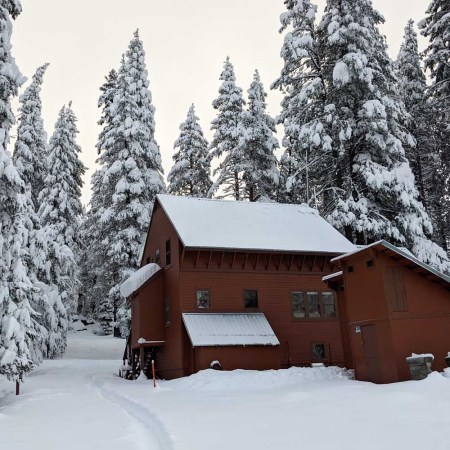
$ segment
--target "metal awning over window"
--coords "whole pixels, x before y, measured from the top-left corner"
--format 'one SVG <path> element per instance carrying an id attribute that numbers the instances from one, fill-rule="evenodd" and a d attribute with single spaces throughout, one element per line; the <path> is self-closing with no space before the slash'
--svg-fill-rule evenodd
<path id="1" fill-rule="evenodd" d="M 265 316 L 263 313 L 183 313 L 182 316 L 187 332 L 194 347 L 211 346 L 274 346 L 281 345 Z"/>

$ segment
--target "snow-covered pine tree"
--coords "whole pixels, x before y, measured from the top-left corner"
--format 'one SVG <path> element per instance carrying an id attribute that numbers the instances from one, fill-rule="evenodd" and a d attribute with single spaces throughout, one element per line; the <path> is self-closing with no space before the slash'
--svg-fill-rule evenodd
<path id="1" fill-rule="evenodd" d="M 174 145 L 174 150 L 178 149 L 173 158 L 174 164 L 168 175 L 168 192 L 177 195 L 185 195 L 195 197 L 207 197 L 212 185 L 210 174 L 210 168 L 211 158 L 208 148 L 208 143 L 205 138 L 197 117 L 195 114 L 195 106 L 192 104 L 188 112 L 186 120 L 180 126 L 180 134 Z"/>
<path id="2" fill-rule="evenodd" d="M 93 173 L 91 181 L 92 192 L 90 207 L 85 216 L 80 229 L 81 252 L 80 261 L 80 280 L 79 307 L 82 313 L 89 317 L 93 316 L 100 321 L 104 321 L 103 312 L 98 311 L 99 305 L 105 305 L 110 287 L 107 276 L 101 274 L 106 262 L 106 250 L 104 244 L 103 229 L 100 223 L 105 207 L 107 196 L 112 196 L 112 187 L 103 181 L 106 166 L 102 166 Z M 113 68 L 105 78 L 105 82 L 100 88 L 101 93 L 97 106 L 103 110 L 98 124 L 102 127 L 96 147 L 99 153 L 103 151 L 110 152 L 112 143 L 107 141 L 106 137 L 112 126 L 112 117 L 110 109 L 117 89 L 117 73 Z M 114 153 L 110 153 L 110 164 L 114 163 Z M 107 312 L 108 323 L 112 320 Z"/>
<path id="3" fill-rule="evenodd" d="M 310 184 L 308 167 L 312 164 L 318 165 L 309 155 L 310 151 L 319 146 L 331 150 L 328 136 L 324 132 L 324 127 L 321 121 L 324 117 L 323 105 L 325 100 L 325 88 L 322 76 L 322 67 L 321 56 L 317 36 L 316 18 L 317 8 L 310 0 L 284 0 L 287 11 L 280 16 L 281 25 L 280 33 L 286 32 L 280 55 L 284 63 L 280 76 L 272 85 L 272 89 L 279 89 L 284 95 L 281 105 L 283 109 L 276 122 L 284 125 L 284 136 L 282 141 L 285 151 L 281 158 L 280 165 L 280 178 L 278 196 L 278 201 L 284 203 L 293 203 L 310 202 L 313 190 L 308 188 Z M 332 159 L 323 156 L 319 164 L 324 172 L 332 170 Z M 317 179 L 314 184 L 319 188 Z"/>
<path id="4" fill-rule="evenodd" d="M 429 141 L 428 125 L 426 123 L 426 111 L 425 92 L 427 87 L 425 76 L 422 70 L 418 48 L 417 35 L 414 29 L 414 20 L 409 20 L 405 28 L 404 37 L 395 65 L 396 73 L 399 83 L 399 89 L 401 97 L 410 115 L 408 123 L 408 128 L 415 141 L 415 146 L 405 145 L 405 151 L 411 167 L 415 176 L 416 181 L 421 197 L 422 202 L 426 205 L 427 203 L 426 187 L 430 172 L 430 164 L 433 161 L 431 149 L 427 148 Z"/>
<path id="5" fill-rule="evenodd" d="M 20 103 L 19 110 L 20 116 L 18 122 L 17 136 L 13 158 L 14 162 L 20 173 L 25 183 L 31 185 L 31 192 L 34 208 L 38 210 L 38 197 L 40 192 L 43 188 L 47 169 L 45 164 L 47 143 L 47 135 L 44 129 L 42 115 L 42 106 L 40 94 L 43 77 L 49 64 L 45 64 L 38 68 L 32 79 L 31 83 L 20 97 Z"/>
<path id="6" fill-rule="evenodd" d="M 392 62 L 387 55 L 385 40 L 377 28 L 385 19 L 373 8 L 371 0 L 328 0 L 320 26 L 309 25 L 310 32 L 298 36 L 290 46 L 294 55 L 306 55 L 304 65 L 293 66 L 292 78 L 312 80 L 310 84 L 296 89 L 289 85 L 290 93 L 298 93 L 297 102 L 292 106 L 300 111 L 301 115 L 292 115 L 291 127 L 296 131 L 300 148 L 307 163 L 308 173 L 304 175 L 310 184 L 309 197 L 313 191 L 316 203 L 324 216 L 353 242 L 364 244 L 383 238 L 400 245 L 409 247 L 416 256 L 442 270 L 450 269 L 449 263 L 443 250 L 427 238 L 432 229 L 430 220 L 422 205 L 402 143 L 413 144 L 413 139 L 406 129 L 408 114 L 397 90 L 397 83 Z M 294 27 L 314 16 L 313 9 L 305 9 L 305 0 L 287 1 L 288 13 L 281 16 L 282 23 L 299 11 L 312 11 L 299 18 L 296 14 L 291 20 Z M 285 42 L 293 39 L 288 33 Z"/>
<path id="7" fill-rule="evenodd" d="M 148 81 L 143 44 L 136 30 L 123 60 L 118 74 L 117 87 L 112 104 L 109 109 L 111 121 L 104 136 L 104 144 L 99 146 L 101 153 L 99 161 L 104 171 L 101 178 L 106 193 L 104 199 L 104 209 L 101 219 L 101 227 L 106 254 L 106 263 L 101 269 L 100 275 L 110 282 L 108 295 L 99 305 L 97 313 L 106 332 L 111 332 L 111 324 L 116 334 L 119 326 L 122 337 L 129 333 L 129 306 L 120 295 L 119 290 L 121 283 L 140 266 L 139 258 L 156 194 L 165 192 L 159 148 L 155 139 L 154 109 Z"/>
<path id="8" fill-rule="evenodd" d="M 274 153 L 279 146 L 278 141 L 275 136 L 275 121 L 266 111 L 266 94 L 258 72 L 256 69 L 253 80 L 248 91 L 248 109 L 242 112 L 239 127 L 239 150 L 242 160 L 240 164 L 242 173 L 244 198 L 254 201 L 268 201 L 276 199 L 279 176 L 278 163 Z"/>
<path id="9" fill-rule="evenodd" d="M 237 200 L 242 199 L 242 177 L 239 172 L 241 159 L 238 149 L 239 140 L 238 129 L 240 118 L 245 102 L 242 96 L 242 89 L 235 84 L 236 79 L 233 66 L 228 56 L 227 57 L 220 76 L 222 83 L 219 89 L 219 95 L 213 102 L 213 107 L 218 111 L 217 116 L 211 123 L 211 130 L 215 131 L 213 138 L 210 144 L 210 150 L 212 157 L 223 158 L 219 165 L 214 171 L 214 175 L 218 174 L 218 179 L 214 182 L 209 195 L 211 196 L 219 189 L 223 189 L 218 198 L 231 197 Z"/>
<path id="10" fill-rule="evenodd" d="M 45 237 L 48 254 L 48 264 L 45 269 L 45 276 L 48 286 L 57 286 L 57 292 L 52 288 L 54 318 L 50 317 L 52 324 L 47 324 L 50 334 L 48 356 L 52 357 L 64 351 L 66 344 L 66 333 L 71 314 L 76 311 L 79 283 L 78 276 L 79 224 L 82 208 L 80 199 L 82 183 L 81 177 L 86 170 L 78 155 L 82 151 L 76 141 L 77 132 L 76 119 L 70 105 L 61 109 L 55 127 L 54 133 L 50 139 L 47 159 L 48 173 L 45 179 L 45 186 L 39 196 L 39 217 L 41 222 L 42 232 Z"/>
<path id="11" fill-rule="evenodd" d="M 24 260 L 28 237 L 28 231 L 23 221 L 24 210 L 26 201 L 24 191 L 25 186 L 13 163 L 11 155 L 7 149 L 10 130 L 15 121 L 10 102 L 13 97 L 17 95 L 18 89 L 25 80 L 21 74 L 11 54 L 11 41 L 12 25 L 11 18 L 17 17 L 21 11 L 21 3 L 17 1 L 0 1 L 0 71 L 2 75 L 2 81 L 0 89 L 0 262 L 0 374 L 17 383 L 23 380 L 25 375 L 33 369 L 32 343 L 35 336 L 32 319 L 34 314 L 29 302 L 33 295 L 33 287 L 28 275 Z"/>
<path id="12" fill-rule="evenodd" d="M 433 139 L 437 160 L 434 165 L 434 179 L 430 193 L 429 202 L 435 228 L 435 234 L 440 238 L 439 243 L 450 252 L 450 129 L 448 125 L 450 118 L 450 36 L 449 30 L 450 24 L 450 0 L 432 0 L 428 8 L 426 18 L 419 25 L 423 35 L 429 39 L 429 44 L 424 53 L 425 68 L 430 72 L 432 82 L 428 92 L 429 104 L 432 114 L 428 124 L 433 129 Z"/>

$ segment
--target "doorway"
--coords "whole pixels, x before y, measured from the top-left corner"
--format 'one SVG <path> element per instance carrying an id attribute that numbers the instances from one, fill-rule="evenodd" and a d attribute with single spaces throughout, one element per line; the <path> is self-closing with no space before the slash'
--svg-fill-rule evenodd
<path id="1" fill-rule="evenodd" d="M 364 356 L 368 379 L 367 381 L 370 381 L 376 383 L 383 383 L 382 377 L 381 362 L 376 329 L 376 325 L 365 325 L 361 326 L 362 340 L 363 340 Z"/>

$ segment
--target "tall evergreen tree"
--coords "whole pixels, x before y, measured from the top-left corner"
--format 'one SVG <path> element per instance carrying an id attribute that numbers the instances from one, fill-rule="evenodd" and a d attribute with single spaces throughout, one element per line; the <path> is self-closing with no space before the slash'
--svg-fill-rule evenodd
<path id="1" fill-rule="evenodd" d="M 80 231 L 81 235 L 80 280 L 81 284 L 80 288 L 79 309 L 86 316 L 94 316 L 99 322 L 104 322 L 103 312 L 98 309 L 108 305 L 107 298 L 110 287 L 107 276 L 101 274 L 107 259 L 103 233 L 103 227 L 99 225 L 106 206 L 107 194 L 112 195 L 112 191 L 108 184 L 103 182 L 106 168 L 103 164 L 92 176 L 91 182 L 92 192 L 90 207 L 85 216 Z M 107 135 L 111 129 L 113 117 L 111 108 L 117 89 L 117 73 L 113 68 L 105 78 L 105 82 L 100 88 L 101 94 L 97 106 L 102 109 L 101 117 L 98 123 L 102 128 L 97 145 L 98 152 L 111 152 L 111 142 L 107 142 Z M 114 160 L 112 153 L 108 161 L 112 164 Z M 107 311 L 106 316 L 107 324 L 111 319 Z"/>
<path id="2" fill-rule="evenodd" d="M 40 94 L 43 77 L 49 64 L 45 64 L 37 69 L 34 75 L 31 83 L 20 97 L 19 117 L 17 133 L 17 139 L 15 145 L 14 158 L 14 162 L 20 173 L 25 183 L 31 185 L 31 193 L 33 202 L 35 209 L 38 209 L 38 197 L 40 192 L 43 188 L 47 169 L 45 163 L 46 157 L 47 135 L 44 129 L 42 115 L 42 106 Z"/>
<path id="3" fill-rule="evenodd" d="M 100 276 L 110 281 L 108 296 L 99 306 L 98 313 L 105 331 L 110 332 L 111 325 L 115 325 L 115 334 L 119 330 L 124 337 L 129 331 L 129 306 L 120 295 L 119 289 L 122 282 L 140 266 L 139 257 L 156 195 L 165 191 L 160 153 L 154 135 L 155 128 L 154 113 L 145 62 L 145 54 L 142 42 L 136 30 L 120 67 L 115 94 L 108 113 L 111 117 L 106 124 L 103 142 L 98 144 L 101 151 L 99 161 L 104 171 L 100 178 L 105 190 L 103 211 L 100 224 L 105 252 L 105 264 L 101 269 Z"/>
<path id="4" fill-rule="evenodd" d="M 219 89 L 219 96 L 213 102 L 213 106 L 218 112 L 217 117 L 212 121 L 211 130 L 215 131 L 213 138 L 210 144 L 211 156 L 219 158 L 223 158 L 218 167 L 214 170 L 214 174 L 219 174 L 210 191 L 210 195 L 214 194 L 221 187 L 223 191 L 218 197 L 231 197 L 239 201 L 242 197 L 242 176 L 239 171 L 240 170 L 241 156 L 238 149 L 239 139 L 238 132 L 239 122 L 245 101 L 242 97 L 242 89 L 235 84 L 235 77 L 234 68 L 230 61 L 229 57 L 226 58 L 220 78 L 222 83 Z"/>
<path id="5" fill-rule="evenodd" d="M 427 203 L 426 187 L 428 175 L 427 170 L 432 159 L 431 149 L 427 148 L 429 134 L 426 125 L 426 117 L 427 113 L 425 100 L 426 82 L 425 76 L 422 70 L 418 48 L 417 35 L 414 29 L 414 22 L 410 19 L 405 28 L 404 39 L 402 44 L 395 64 L 396 72 L 399 82 L 400 92 L 401 97 L 410 115 L 408 123 L 408 128 L 415 141 L 415 145 L 405 145 L 406 154 L 416 179 L 422 202 Z"/>
<path id="6" fill-rule="evenodd" d="M 0 95 L 0 374 L 5 375 L 11 380 L 19 382 L 33 369 L 32 343 L 35 336 L 32 321 L 34 313 L 29 302 L 33 294 L 33 287 L 28 275 L 24 261 L 28 237 L 28 231 L 22 220 L 26 201 L 24 197 L 24 183 L 13 164 L 11 155 L 7 149 L 10 130 L 15 121 L 10 102 L 13 97 L 17 95 L 18 88 L 25 81 L 19 70 L 11 53 L 11 41 L 12 26 L 11 17 L 16 18 L 21 12 L 20 1 L 2 1 L 0 5 L 0 70 L 1 74 Z"/>
<path id="7" fill-rule="evenodd" d="M 432 127 L 433 135 L 434 152 L 437 156 L 437 160 L 434 165 L 434 174 L 433 189 L 430 193 L 431 197 L 429 201 L 436 229 L 435 233 L 440 239 L 439 243 L 450 252 L 450 129 L 448 125 L 450 118 L 450 37 L 449 31 L 450 23 L 450 0 L 432 0 L 429 6 L 426 18 L 418 25 L 422 30 L 422 34 L 429 39 L 429 44 L 424 53 L 425 68 L 430 72 L 432 82 L 428 94 L 429 101 L 432 114 L 428 121 L 428 125 Z"/>
<path id="8" fill-rule="evenodd" d="M 274 153 L 279 146 L 278 141 L 275 136 L 275 121 L 266 111 L 266 94 L 258 72 L 255 71 L 254 78 L 248 91 L 248 109 L 242 112 L 239 128 L 239 152 L 242 156 L 241 168 L 244 187 L 244 194 L 250 201 L 275 200 L 279 178 L 278 163 Z"/>
<path id="9" fill-rule="evenodd" d="M 312 31 L 292 46 L 310 43 L 306 52 L 300 47 L 295 53 L 300 60 L 307 54 L 319 55 L 315 73 L 310 74 L 313 84 L 303 89 L 299 97 L 300 116 L 292 122 L 294 129 L 298 130 L 299 141 L 306 159 L 307 154 L 308 181 L 315 191 L 316 201 L 324 216 L 353 242 L 363 244 L 383 238 L 408 247 L 422 260 L 445 270 L 450 268 L 445 252 L 427 238 L 432 229 L 430 220 L 419 200 L 414 178 L 404 151 L 402 143 L 414 144 L 413 138 L 406 129 L 408 115 L 396 89 L 397 82 L 392 63 L 387 55 L 385 40 L 377 27 L 385 20 L 373 7 L 370 0 L 341 1 L 328 0 L 323 18 L 319 26 L 312 25 Z M 296 7 L 304 1 L 286 2 L 292 9 L 292 15 L 303 8 Z M 300 78 L 309 76 L 308 68 L 305 73 L 300 66 L 298 73 Z"/>
<path id="10" fill-rule="evenodd" d="M 210 168 L 211 158 L 208 149 L 208 143 L 204 136 L 196 115 L 194 105 L 190 106 L 186 119 L 180 126 L 180 134 L 173 147 L 178 150 L 173 157 L 174 164 L 168 175 L 168 192 L 172 194 L 181 195 L 186 195 L 196 197 L 207 197 L 212 185 L 210 177 Z"/>
<path id="11" fill-rule="evenodd" d="M 286 32 L 280 55 L 284 63 L 280 76 L 272 85 L 272 89 L 279 89 L 284 95 L 281 105 L 283 110 L 276 120 L 284 126 L 284 136 L 282 141 L 285 151 L 281 158 L 280 165 L 280 178 L 278 196 L 278 201 L 284 203 L 294 203 L 309 202 L 311 198 L 309 186 L 309 167 L 312 158 L 308 158 L 310 149 L 322 146 L 326 149 L 331 150 L 330 141 L 324 130 L 321 120 L 324 119 L 323 104 L 325 100 L 325 87 L 322 75 L 322 66 L 321 55 L 317 35 L 316 19 L 317 7 L 309 0 L 285 0 L 286 11 L 280 16 L 281 24 L 280 33 Z M 325 173 L 332 169 L 333 160 L 325 153 L 320 161 L 312 161 L 316 166 L 319 162 Z"/>
<path id="12" fill-rule="evenodd" d="M 45 276 L 48 285 L 57 287 L 58 294 L 54 294 L 52 304 L 55 316 L 48 318 L 53 322 L 46 325 L 51 331 L 48 354 L 51 357 L 63 352 L 66 344 L 66 333 L 71 313 L 76 311 L 79 282 L 78 277 L 79 223 L 82 212 L 82 206 L 80 201 L 82 182 L 81 178 L 86 169 L 77 155 L 82 151 L 76 141 L 77 132 L 76 119 L 70 105 L 61 109 L 56 123 L 54 132 L 50 140 L 47 160 L 48 174 L 45 180 L 45 186 L 39 197 L 39 215 L 44 236 L 46 240 L 49 264 L 45 269 Z"/>

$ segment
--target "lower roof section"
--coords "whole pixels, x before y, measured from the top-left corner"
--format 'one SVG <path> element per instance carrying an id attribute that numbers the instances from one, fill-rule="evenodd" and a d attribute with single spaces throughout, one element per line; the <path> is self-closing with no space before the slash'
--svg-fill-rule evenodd
<path id="1" fill-rule="evenodd" d="M 182 316 L 187 332 L 194 347 L 215 346 L 275 346 L 280 345 L 279 341 L 263 313 L 183 313 Z"/>

